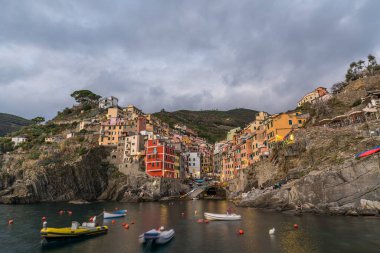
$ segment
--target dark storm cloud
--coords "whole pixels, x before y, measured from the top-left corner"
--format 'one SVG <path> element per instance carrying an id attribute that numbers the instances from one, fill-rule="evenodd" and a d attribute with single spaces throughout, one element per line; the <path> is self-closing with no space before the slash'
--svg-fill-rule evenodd
<path id="1" fill-rule="evenodd" d="M 380 56 L 378 27 L 380 22 L 377 12 L 380 8 L 380 1 L 243 1 L 212 0 L 208 1 L 151 0 L 137 1 L 6 1 L 1 1 L 0 22 L 0 111 L 31 117 L 40 114 L 51 117 L 59 110 L 74 103 L 69 95 L 73 90 L 85 88 L 105 96 L 116 95 L 123 105 L 135 104 L 150 113 L 164 108 L 168 110 L 185 109 L 228 109 L 242 107 L 275 112 L 291 109 L 302 95 L 320 85 L 330 87 L 332 83 L 343 79 L 346 68 L 350 62 L 365 57 L 370 53 Z"/>

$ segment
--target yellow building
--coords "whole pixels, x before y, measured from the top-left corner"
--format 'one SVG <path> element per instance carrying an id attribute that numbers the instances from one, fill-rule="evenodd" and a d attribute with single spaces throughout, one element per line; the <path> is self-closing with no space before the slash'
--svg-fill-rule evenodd
<path id="1" fill-rule="evenodd" d="M 256 116 L 254 121 L 253 121 L 247 125 L 246 129 L 249 129 L 251 132 L 252 133 L 258 129 L 259 129 L 260 126 L 262 126 L 263 122 L 268 118 L 269 114 L 265 112 L 259 112 Z"/>
<path id="2" fill-rule="evenodd" d="M 267 136 L 268 146 L 271 148 L 274 142 L 282 141 L 291 131 L 291 130 L 299 128 L 303 126 L 306 121 L 306 118 L 301 116 L 301 113 L 297 112 L 288 112 L 272 115 L 265 121 L 265 125 Z"/>
<path id="3" fill-rule="evenodd" d="M 119 117 L 123 117 L 123 111 L 116 107 L 111 107 L 113 108 L 108 108 L 107 115 L 107 119 L 115 118 Z"/>
<path id="4" fill-rule="evenodd" d="M 111 119 L 101 123 L 100 135 L 99 140 L 99 145 L 110 146 L 116 146 L 119 142 L 124 140 L 127 134 L 126 135 L 126 130 L 125 130 L 127 126 L 125 121 L 123 119 L 115 118 L 111 118 Z"/>

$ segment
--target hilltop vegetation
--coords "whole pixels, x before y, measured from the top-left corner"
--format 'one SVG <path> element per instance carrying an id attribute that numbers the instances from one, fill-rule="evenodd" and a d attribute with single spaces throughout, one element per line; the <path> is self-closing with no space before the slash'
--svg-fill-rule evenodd
<path id="1" fill-rule="evenodd" d="M 11 132 L 19 130 L 21 127 L 26 126 L 32 124 L 32 122 L 31 121 L 21 117 L 9 114 L 4 113 L 0 113 L 0 136 L 3 136 Z"/>
<path id="2" fill-rule="evenodd" d="M 167 123 L 173 128 L 176 123 L 184 124 L 194 130 L 197 131 L 199 136 L 205 138 L 210 142 L 214 142 L 224 139 L 228 130 L 238 127 L 243 127 L 254 119 L 258 111 L 242 108 L 225 111 L 212 110 L 196 111 L 182 110 L 171 112 L 163 111 L 153 114 L 154 116 Z"/>

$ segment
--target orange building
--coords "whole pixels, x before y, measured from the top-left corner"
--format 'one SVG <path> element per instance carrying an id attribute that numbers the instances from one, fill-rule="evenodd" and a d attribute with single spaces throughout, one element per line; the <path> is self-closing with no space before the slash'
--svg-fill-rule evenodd
<path id="1" fill-rule="evenodd" d="M 257 162 L 261 160 L 269 155 L 268 150 L 267 140 L 266 131 L 264 125 L 258 127 L 253 135 L 252 140 L 252 149 L 251 162 L 253 163 Z"/>
<path id="2" fill-rule="evenodd" d="M 288 112 L 272 115 L 266 120 L 265 124 L 267 135 L 268 148 L 271 148 L 274 142 L 282 141 L 291 131 L 291 130 L 299 128 L 303 126 L 306 121 L 306 118 L 301 116 L 301 113 L 297 112 Z"/>

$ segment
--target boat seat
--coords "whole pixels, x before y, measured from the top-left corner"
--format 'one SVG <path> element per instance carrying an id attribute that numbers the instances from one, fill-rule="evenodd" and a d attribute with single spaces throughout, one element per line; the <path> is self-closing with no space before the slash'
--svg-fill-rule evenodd
<path id="1" fill-rule="evenodd" d="M 89 228 L 95 228 L 95 223 L 91 222 L 83 222 L 82 225 L 82 227 Z"/>
<path id="2" fill-rule="evenodd" d="M 80 224 L 78 222 L 74 221 L 72 223 L 71 230 L 75 230 L 79 228 Z"/>

